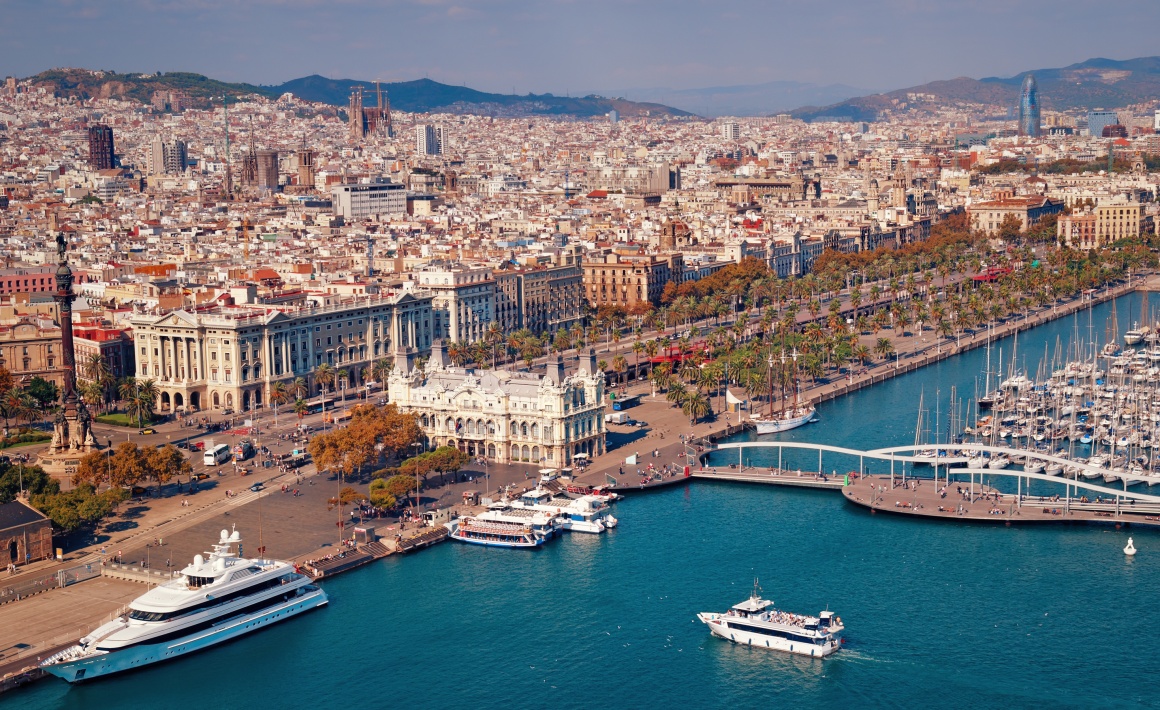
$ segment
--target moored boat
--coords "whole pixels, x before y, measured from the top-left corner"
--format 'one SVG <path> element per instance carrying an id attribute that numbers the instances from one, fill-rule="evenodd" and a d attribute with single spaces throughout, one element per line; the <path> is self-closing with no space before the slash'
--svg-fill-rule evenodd
<path id="1" fill-rule="evenodd" d="M 286 561 L 241 558 L 241 534 L 222 530 L 220 540 L 206 556 L 196 555 L 192 563 L 180 571 L 180 576 L 156 587 L 135 599 L 124 613 L 81 638 L 78 644 L 51 656 L 39 664 L 43 670 L 71 682 L 86 681 L 182 656 L 244 635 L 328 603 L 328 595 Z"/>

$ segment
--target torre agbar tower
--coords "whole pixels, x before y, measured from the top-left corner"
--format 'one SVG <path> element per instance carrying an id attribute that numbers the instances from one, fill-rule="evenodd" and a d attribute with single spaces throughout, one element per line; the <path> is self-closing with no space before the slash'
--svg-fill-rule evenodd
<path id="1" fill-rule="evenodd" d="M 1037 137 L 1041 135 L 1041 120 L 1037 81 L 1033 74 L 1028 74 L 1023 81 L 1020 97 L 1019 110 L 1019 120 L 1018 131 L 1021 136 Z"/>

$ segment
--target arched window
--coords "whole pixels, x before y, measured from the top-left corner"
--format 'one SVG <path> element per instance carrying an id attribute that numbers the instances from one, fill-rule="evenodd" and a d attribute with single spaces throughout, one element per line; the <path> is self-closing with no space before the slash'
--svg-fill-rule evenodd
<path id="1" fill-rule="evenodd" d="M 519 446 L 513 444 L 511 447 L 511 454 L 510 458 L 514 461 L 519 459 Z"/>
<path id="2" fill-rule="evenodd" d="M 539 428 L 537 424 L 533 423 L 531 427 L 531 435 L 533 439 L 538 437 L 539 432 Z"/>
<path id="3" fill-rule="evenodd" d="M 454 421 L 450 418 L 448 418 L 445 423 L 447 431 L 454 431 Z"/>
<path id="4" fill-rule="evenodd" d="M 474 420 L 469 419 L 466 424 L 467 428 L 467 434 L 475 435 L 475 424 Z"/>
<path id="5" fill-rule="evenodd" d="M 526 423 L 522 423 L 520 429 L 521 435 L 524 439 L 528 437 L 528 427 Z"/>
<path id="6" fill-rule="evenodd" d="M 494 444 L 488 444 L 487 449 L 487 457 L 493 460 L 496 456 L 496 448 Z"/>
<path id="7" fill-rule="evenodd" d="M 489 435 L 494 436 L 496 433 L 496 429 L 494 421 L 488 421 L 487 426 L 487 431 Z"/>
<path id="8" fill-rule="evenodd" d="M 532 462 L 539 462 L 540 458 L 540 450 L 538 446 L 532 447 L 531 457 Z"/>
<path id="9" fill-rule="evenodd" d="M 511 422 L 510 431 L 511 436 L 515 436 L 518 435 L 518 425 L 515 421 Z"/>

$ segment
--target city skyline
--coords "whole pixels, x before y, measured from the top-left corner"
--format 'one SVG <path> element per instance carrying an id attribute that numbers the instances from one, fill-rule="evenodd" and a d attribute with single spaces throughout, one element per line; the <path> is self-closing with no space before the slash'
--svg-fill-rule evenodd
<path id="1" fill-rule="evenodd" d="M 957 76 L 1007 76 L 1040 66 L 1066 65 L 1090 56 L 1132 57 L 1153 52 L 1149 28 L 1160 18 L 1156 6 L 1130 2 L 1123 10 L 1139 19 L 1107 39 L 1090 38 L 1089 27 L 1103 21 L 1104 10 L 1080 2 L 1051 5 L 1052 32 L 1040 32 L 1045 2 L 1012 6 L 991 2 L 929 10 L 894 1 L 875 8 L 845 2 L 824 17 L 752 2 L 720 11 L 699 3 L 678 3 L 659 10 L 639 2 L 616 8 L 616 23 L 597 4 L 555 3 L 530 9 L 511 2 L 396 2 L 383 5 L 356 0 L 332 5 L 305 0 L 232 4 L 209 0 L 178 4 L 152 0 L 106 4 L 79 0 L 49 3 L 9 2 L 0 37 L 7 49 L 1 72 L 25 77 L 51 67 L 78 66 L 129 71 L 194 71 L 228 80 L 271 84 L 314 73 L 330 76 L 370 76 L 390 81 L 427 78 L 493 92 L 579 94 L 625 87 L 687 89 L 773 81 L 846 84 L 884 91 Z M 973 34 L 947 35 L 946 28 L 979 21 L 988 24 L 990 51 L 982 52 Z M 742 42 L 741 27 L 775 27 L 774 41 Z M 174 43 L 174 31 L 187 40 Z"/>

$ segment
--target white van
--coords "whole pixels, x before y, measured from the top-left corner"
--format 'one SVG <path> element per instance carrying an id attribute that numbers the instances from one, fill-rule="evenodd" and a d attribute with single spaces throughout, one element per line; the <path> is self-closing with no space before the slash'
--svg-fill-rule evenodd
<path id="1" fill-rule="evenodd" d="M 229 446 L 225 444 L 219 444 L 204 451 L 204 458 L 203 463 L 207 466 L 217 466 L 230 460 L 231 455 Z"/>

